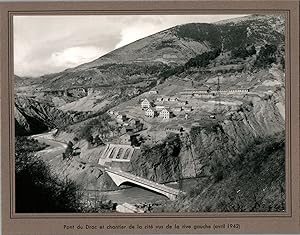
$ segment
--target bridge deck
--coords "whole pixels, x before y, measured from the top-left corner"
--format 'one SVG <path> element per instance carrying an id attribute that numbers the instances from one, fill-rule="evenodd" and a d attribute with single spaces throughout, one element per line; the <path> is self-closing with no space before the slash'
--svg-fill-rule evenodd
<path id="1" fill-rule="evenodd" d="M 122 177 L 127 178 L 133 181 L 155 188 L 165 192 L 177 195 L 180 193 L 180 190 L 161 184 L 151 181 L 135 175 L 119 170 L 106 168 L 106 171 L 122 176 Z"/>

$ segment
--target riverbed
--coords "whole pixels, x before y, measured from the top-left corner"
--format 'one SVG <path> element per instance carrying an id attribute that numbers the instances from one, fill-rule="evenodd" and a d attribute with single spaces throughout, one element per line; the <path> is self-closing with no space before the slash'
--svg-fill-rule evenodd
<path id="1" fill-rule="evenodd" d="M 118 190 L 105 192 L 94 191 L 94 190 L 87 191 L 88 196 L 89 194 L 90 199 L 92 199 L 98 196 L 99 197 L 103 199 L 101 200 L 110 200 L 115 203 L 122 204 L 126 202 L 131 204 L 148 203 L 152 203 L 166 201 L 171 200 L 165 196 L 155 192 L 136 186 L 131 186 L 133 187 L 130 187 Z M 190 189 L 191 185 L 197 184 L 197 179 L 185 179 L 183 180 L 182 180 L 180 185 L 178 182 L 174 182 L 168 183 L 166 185 L 173 188 L 178 189 L 185 191 L 189 189 Z"/>

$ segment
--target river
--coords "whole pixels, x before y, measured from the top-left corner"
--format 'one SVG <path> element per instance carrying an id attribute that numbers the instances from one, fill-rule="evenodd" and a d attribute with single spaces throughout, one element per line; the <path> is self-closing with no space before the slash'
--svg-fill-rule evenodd
<path id="1" fill-rule="evenodd" d="M 126 202 L 131 204 L 146 203 L 152 203 L 156 201 L 160 201 L 169 200 L 168 198 L 164 196 L 154 192 L 146 190 L 142 188 L 133 186 L 133 187 L 128 188 L 114 191 L 103 192 L 95 191 L 88 191 L 89 197 L 92 201 L 96 196 L 98 196 L 103 200 L 110 200 L 115 203 L 122 204 Z"/>
<path id="2" fill-rule="evenodd" d="M 110 200 L 119 204 L 122 204 L 126 202 L 131 204 L 146 203 L 152 203 L 160 201 L 168 201 L 169 199 L 165 196 L 145 189 L 137 186 L 132 186 L 134 187 L 125 188 L 120 190 L 104 192 L 94 191 L 92 190 L 87 192 L 87 193 L 91 199 L 95 198 L 96 196 L 100 196 L 100 199 L 102 196 L 102 200 Z M 191 187 L 199 182 L 197 179 L 185 179 L 181 181 L 181 185 L 180 186 L 182 191 L 188 191 Z M 177 182 L 173 182 L 171 183 L 167 183 L 166 185 L 174 188 L 179 189 L 179 183 Z"/>

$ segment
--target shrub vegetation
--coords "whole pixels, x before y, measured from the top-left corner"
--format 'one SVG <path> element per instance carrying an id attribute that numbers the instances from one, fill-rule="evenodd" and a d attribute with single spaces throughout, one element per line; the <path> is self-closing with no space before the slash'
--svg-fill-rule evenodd
<path id="1" fill-rule="evenodd" d="M 78 194 L 79 186 L 72 181 L 68 179 L 61 180 L 52 173 L 48 165 L 43 161 L 34 155 L 34 152 L 44 149 L 45 145 L 39 143 L 35 140 L 29 139 L 25 137 L 17 137 L 16 144 L 15 172 L 16 174 L 15 180 L 16 194 L 16 213 L 43 213 L 78 212 L 80 207 L 80 195 Z"/>

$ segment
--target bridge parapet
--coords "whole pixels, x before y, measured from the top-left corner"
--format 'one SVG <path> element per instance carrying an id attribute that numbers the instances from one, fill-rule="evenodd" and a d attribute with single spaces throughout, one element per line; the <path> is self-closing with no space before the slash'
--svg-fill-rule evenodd
<path id="1" fill-rule="evenodd" d="M 164 195 L 168 197 L 169 199 L 174 200 L 179 193 L 184 193 L 179 190 L 162 184 L 145 179 L 123 171 L 109 168 L 107 168 L 106 171 L 107 173 L 112 179 L 116 184 L 118 186 L 126 182 L 129 182 L 137 185 L 142 187 L 156 192 Z"/>

